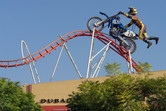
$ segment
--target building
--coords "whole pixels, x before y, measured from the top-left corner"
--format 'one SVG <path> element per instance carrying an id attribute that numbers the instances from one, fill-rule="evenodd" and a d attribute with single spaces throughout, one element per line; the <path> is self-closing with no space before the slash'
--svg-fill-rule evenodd
<path id="1" fill-rule="evenodd" d="M 25 85 L 23 86 L 23 90 L 26 92 L 30 91 L 31 92 L 35 95 L 35 102 L 38 102 L 42 107 L 45 111 L 67 111 L 68 109 L 68 108 L 64 106 L 67 105 L 68 100 L 68 95 L 72 93 L 72 91 L 77 91 L 77 89 L 78 85 L 82 83 L 82 81 L 89 80 L 95 81 L 99 81 L 101 82 L 108 78 L 109 77 L 99 77 L 95 78 L 84 79 L 72 80 L 65 81 L 53 82 L 45 83 L 33 84 Z M 152 76 L 153 78 L 158 77 L 164 76 L 165 73 L 166 75 L 166 71 L 157 71 L 153 73 L 154 75 Z M 134 76 L 138 76 L 139 75 L 133 74 L 130 75 Z"/>

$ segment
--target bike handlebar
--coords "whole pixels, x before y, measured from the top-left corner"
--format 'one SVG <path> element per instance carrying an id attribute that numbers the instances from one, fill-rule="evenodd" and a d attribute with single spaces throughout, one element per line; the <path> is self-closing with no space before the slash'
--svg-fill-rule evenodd
<path id="1" fill-rule="evenodd" d="M 100 14 L 106 16 L 108 18 L 113 18 L 119 15 L 119 13 L 117 13 L 117 14 L 110 17 L 108 17 L 108 15 L 102 12 L 99 12 Z"/>
<path id="2" fill-rule="evenodd" d="M 99 12 L 100 14 L 106 16 L 108 18 L 109 18 L 108 15 L 102 12 Z"/>

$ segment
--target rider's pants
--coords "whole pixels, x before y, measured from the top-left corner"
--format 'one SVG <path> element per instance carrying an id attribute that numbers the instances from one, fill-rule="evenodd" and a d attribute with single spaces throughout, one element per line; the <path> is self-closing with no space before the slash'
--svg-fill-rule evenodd
<path id="1" fill-rule="evenodd" d="M 145 37 L 147 37 L 146 27 L 143 23 L 142 25 L 139 32 L 139 37 L 142 41 Z"/>

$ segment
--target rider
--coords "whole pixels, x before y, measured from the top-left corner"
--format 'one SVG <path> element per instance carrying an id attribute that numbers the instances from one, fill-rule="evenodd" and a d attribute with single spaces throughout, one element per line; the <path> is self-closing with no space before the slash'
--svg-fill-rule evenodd
<path id="1" fill-rule="evenodd" d="M 130 11 L 129 10 L 128 14 L 125 13 L 121 11 L 117 14 L 122 14 L 131 19 L 131 22 L 125 26 L 127 28 L 131 26 L 133 24 L 135 24 L 140 30 L 139 31 L 139 35 L 138 35 L 140 39 L 147 43 L 148 44 L 147 48 L 148 48 L 153 44 L 148 40 L 155 40 L 157 45 L 159 38 L 157 37 L 151 37 L 153 36 L 148 37 L 146 31 L 146 26 L 145 26 L 137 15 L 137 9 L 133 7 L 129 7 Z"/>

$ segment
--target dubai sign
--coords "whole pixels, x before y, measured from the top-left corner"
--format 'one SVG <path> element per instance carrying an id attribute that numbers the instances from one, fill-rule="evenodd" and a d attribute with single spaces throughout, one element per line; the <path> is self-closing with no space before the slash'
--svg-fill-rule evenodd
<path id="1" fill-rule="evenodd" d="M 41 99 L 40 102 L 41 104 L 48 103 L 55 103 L 53 104 L 60 103 L 67 103 L 71 100 L 69 99 Z"/>

